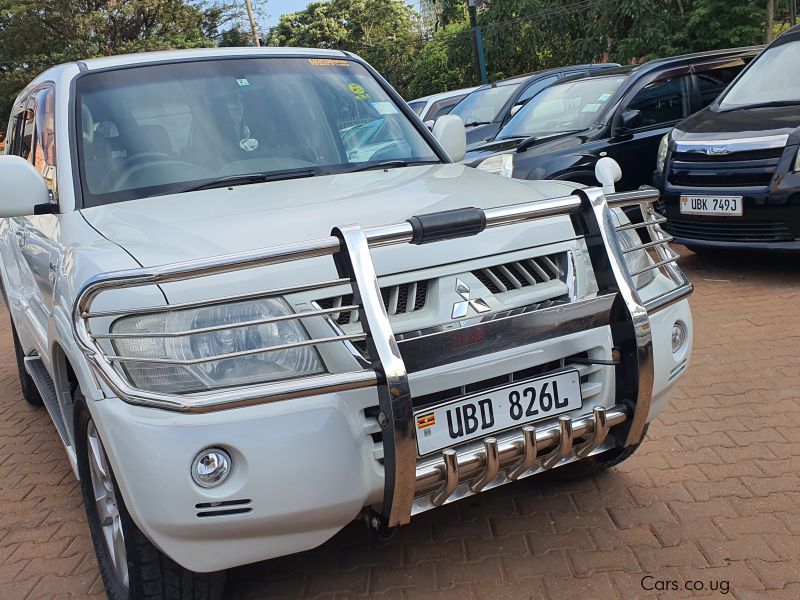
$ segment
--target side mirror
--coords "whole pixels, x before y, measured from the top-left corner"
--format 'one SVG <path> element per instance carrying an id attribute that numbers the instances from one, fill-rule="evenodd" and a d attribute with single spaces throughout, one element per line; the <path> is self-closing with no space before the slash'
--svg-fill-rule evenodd
<path id="1" fill-rule="evenodd" d="M 598 160 L 595 167 L 595 177 L 601 185 L 604 194 L 608 194 L 615 193 L 615 183 L 621 179 L 622 173 L 621 168 L 617 161 L 609 157 L 603 157 Z"/>
<path id="2" fill-rule="evenodd" d="M 435 125 L 435 120 L 431 120 L 433 119 L 424 121 L 424 125 L 430 130 L 433 131 L 433 129 Z"/>
<path id="3" fill-rule="evenodd" d="M 620 123 L 620 130 L 627 130 L 638 127 L 642 124 L 642 115 L 640 110 L 627 110 L 622 113 Z"/>
<path id="4" fill-rule="evenodd" d="M 0 156 L 0 179 L 3 183 L 0 192 L 0 218 L 29 216 L 34 214 L 37 205 L 50 203 L 49 192 L 45 181 L 39 172 L 28 162 L 20 157 L 11 155 Z"/>
<path id="5" fill-rule="evenodd" d="M 466 153 L 466 132 L 464 124 L 460 117 L 453 115 L 443 115 L 437 119 L 432 131 L 435 138 L 445 150 L 451 159 L 455 162 L 460 162 L 464 157 Z"/>
<path id="6" fill-rule="evenodd" d="M 510 111 L 510 116 L 513 116 L 512 117 L 518 113 L 520 109 L 524 106 L 524 103 L 520 103 L 513 105 Z"/>

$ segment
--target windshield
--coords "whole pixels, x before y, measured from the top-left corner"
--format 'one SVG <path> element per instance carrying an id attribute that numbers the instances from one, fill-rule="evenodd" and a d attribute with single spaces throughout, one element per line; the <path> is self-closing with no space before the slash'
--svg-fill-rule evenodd
<path id="1" fill-rule="evenodd" d="M 520 84 L 506 84 L 474 91 L 468 95 L 451 110 L 449 114 L 459 116 L 467 127 L 483 124 L 491 123 L 499 118 L 501 110 L 511 96 L 518 88 Z"/>
<path id="2" fill-rule="evenodd" d="M 602 113 L 605 107 L 625 79 L 624 75 L 619 77 L 601 77 L 582 79 L 553 86 L 541 92 L 524 105 L 499 133 L 496 139 L 503 139 L 584 130 L 591 126 Z"/>
<path id="3" fill-rule="evenodd" d="M 800 102 L 800 80 L 795 69 L 786 66 L 800 64 L 800 40 L 771 47 L 764 51 L 749 68 L 740 77 L 720 100 L 719 105 L 722 110 L 763 103 Z"/>
<path id="4" fill-rule="evenodd" d="M 78 79 L 76 92 L 81 180 L 85 204 L 89 206 L 179 191 L 224 177 L 257 173 L 270 174 L 312 169 L 314 175 L 342 172 L 387 161 L 440 162 L 435 152 L 368 71 L 352 60 L 309 58 L 260 58 L 229 60 L 209 60 L 146 66 L 88 74 Z"/>
<path id="5" fill-rule="evenodd" d="M 414 112 L 419 116 L 420 116 L 423 110 L 427 104 L 427 101 L 413 101 L 408 103 Z"/>

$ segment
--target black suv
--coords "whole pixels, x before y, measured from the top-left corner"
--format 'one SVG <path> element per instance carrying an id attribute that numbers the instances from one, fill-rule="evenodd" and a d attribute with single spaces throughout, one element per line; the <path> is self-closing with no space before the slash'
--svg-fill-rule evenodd
<path id="1" fill-rule="evenodd" d="M 797 68 L 800 63 L 800 25 L 778 37 L 732 84 L 712 105 L 680 123 L 662 145 L 656 182 L 662 193 L 662 206 L 668 219 L 668 228 L 676 240 L 694 249 L 728 247 L 800 251 L 800 81 Z"/>
<path id="2" fill-rule="evenodd" d="M 513 115 L 529 100 L 543 90 L 566 77 L 585 74 L 619 66 L 615 63 L 601 63 L 589 65 L 577 65 L 545 70 L 496 82 L 479 87 L 459 102 L 449 113 L 458 116 L 464 121 L 467 131 L 467 148 L 492 140 Z"/>
<path id="3" fill-rule="evenodd" d="M 469 151 L 464 160 L 467 165 L 504 175 L 522 179 L 561 179 L 595 185 L 594 168 L 599 157 L 610 156 L 621 164 L 623 176 L 616 189 L 630 190 L 652 182 L 660 140 L 676 123 L 710 103 L 759 52 L 760 48 L 754 47 L 707 52 L 655 60 L 639 65 L 610 69 L 560 82 L 539 94 L 519 110 L 497 135 L 495 141 Z"/>

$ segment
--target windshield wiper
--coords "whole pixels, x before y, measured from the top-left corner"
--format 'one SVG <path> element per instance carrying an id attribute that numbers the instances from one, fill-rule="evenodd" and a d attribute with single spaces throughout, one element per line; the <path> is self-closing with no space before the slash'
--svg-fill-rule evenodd
<path id="1" fill-rule="evenodd" d="M 720 109 L 724 112 L 729 112 L 743 110 L 778 107 L 788 107 L 800 105 L 800 99 L 796 100 L 788 100 L 770 101 L 746 105 L 741 105 L 723 109 Z"/>
<path id="2" fill-rule="evenodd" d="M 297 169 L 269 172 L 260 172 L 238 175 L 231 175 L 215 179 L 171 193 L 181 193 L 198 191 L 223 187 L 229 187 L 252 184 L 309 177 L 322 173 L 318 168 L 307 168 L 305 169 Z"/>
<path id="3" fill-rule="evenodd" d="M 465 123 L 464 126 L 467 127 L 471 127 L 485 125 L 490 124 L 490 122 L 483 122 L 475 121 L 473 122 Z"/>
<path id="4" fill-rule="evenodd" d="M 348 169 L 343 172 L 350 173 L 359 172 L 371 170 L 397 168 L 427 164 L 437 164 L 441 161 L 426 161 L 390 160 L 381 162 L 364 164 L 351 169 Z"/>
<path id="5" fill-rule="evenodd" d="M 516 152 L 521 153 L 533 146 L 539 141 L 542 140 L 547 139 L 561 135 L 566 135 L 579 132 L 583 130 L 563 130 L 565 131 L 547 132 L 532 135 L 526 138 L 516 147 Z"/>

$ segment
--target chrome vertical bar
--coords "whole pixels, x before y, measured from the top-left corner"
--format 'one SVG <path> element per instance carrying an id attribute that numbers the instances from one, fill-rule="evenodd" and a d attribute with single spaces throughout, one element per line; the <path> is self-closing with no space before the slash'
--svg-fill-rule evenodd
<path id="1" fill-rule="evenodd" d="M 572 450 L 573 436 L 573 432 L 572 419 L 568 416 L 561 416 L 558 423 L 559 427 L 559 439 L 557 447 L 548 455 L 542 459 L 542 467 L 545 469 L 550 469 L 556 466 L 563 460 L 569 456 Z"/>
<path id="2" fill-rule="evenodd" d="M 445 482 L 441 489 L 434 494 L 431 501 L 434 506 L 441 506 L 453 493 L 457 487 L 459 482 L 459 472 L 457 451 L 453 449 L 446 449 L 443 453 L 444 462 L 443 464 L 444 478 Z"/>
<path id="3" fill-rule="evenodd" d="M 605 407 L 595 407 L 593 410 L 593 425 L 594 429 L 592 438 L 588 440 L 575 449 L 576 457 L 580 459 L 584 458 L 601 445 L 605 440 L 610 429 L 607 423 Z"/>
<path id="4" fill-rule="evenodd" d="M 499 469 L 499 456 L 497 439 L 492 437 L 484 439 L 485 464 L 485 468 L 484 472 L 479 479 L 470 485 L 470 490 L 475 493 L 480 492 L 485 486 L 493 481 L 497 477 Z"/>
<path id="5" fill-rule="evenodd" d="M 353 290 L 354 304 L 360 305 L 359 314 L 362 327 L 368 335 L 367 341 L 373 369 L 380 374 L 379 396 L 380 410 L 378 417 L 382 427 L 384 448 L 384 469 L 385 477 L 382 513 L 388 528 L 410 522 L 416 479 L 416 448 L 411 397 L 406 368 L 401 356 L 381 295 L 367 239 L 362 229 L 357 226 L 334 228 L 332 234 L 340 239 L 342 250 L 334 258 L 340 276 L 350 277 Z"/>
<path id="6" fill-rule="evenodd" d="M 622 321 L 611 324 L 615 345 L 625 350 L 622 357 L 623 365 L 617 368 L 622 384 L 616 393 L 631 409 L 630 424 L 624 447 L 638 443 L 642 438 L 651 406 L 654 380 L 653 347 L 648 313 L 638 293 L 632 286 L 617 237 L 616 227 L 609 205 L 599 187 L 576 190 L 575 194 L 583 198 L 589 209 L 582 212 L 583 225 L 586 229 L 586 243 L 601 292 L 612 290 L 617 291 L 627 313 Z"/>
<path id="7" fill-rule="evenodd" d="M 537 456 L 536 427 L 532 426 L 526 426 L 522 428 L 523 439 L 521 443 L 522 449 L 522 457 L 518 463 L 509 471 L 507 475 L 510 480 L 516 480 L 523 474 L 532 468 L 536 462 Z"/>

